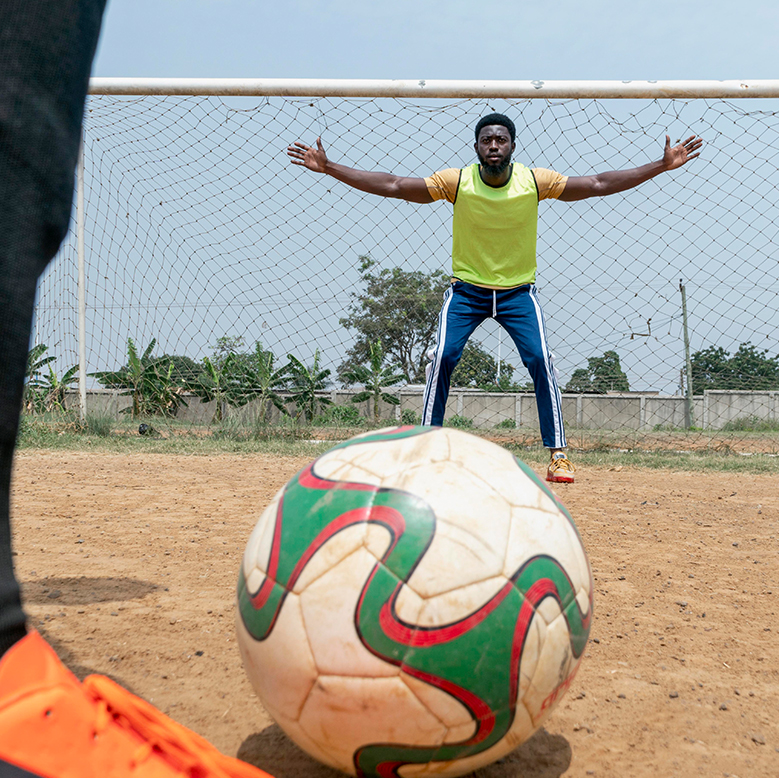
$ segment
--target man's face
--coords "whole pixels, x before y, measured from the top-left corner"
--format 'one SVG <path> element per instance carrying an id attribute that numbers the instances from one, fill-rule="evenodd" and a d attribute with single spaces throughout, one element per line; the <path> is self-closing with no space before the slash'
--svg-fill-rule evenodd
<path id="1" fill-rule="evenodd" d="M 481 129 L 475 148 L 479 161 L 487 174 L 494 177 L 500 176 L 508 167 L 511 161 L 511 156 L 515 148 L 515 144 L 511 142 L 511 138 L 508 129 L 501 125 L 488 125 Z"/>

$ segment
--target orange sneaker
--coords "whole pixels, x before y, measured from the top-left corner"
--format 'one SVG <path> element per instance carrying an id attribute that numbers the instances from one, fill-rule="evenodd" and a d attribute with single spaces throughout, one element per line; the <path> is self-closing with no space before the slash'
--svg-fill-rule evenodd
<path id="1" fill-rule="evenodd" d="M 553 457 L 548 467 L 546 478 L 547 482 L 562 483 L 573 483 L 575 470 L 573 465 L 563 452 L 558 452 Z"/>
<path id="2" fill-rule="evenodd" d="M 166 716 L 152 706 L 104 676 L 94 675 L 87 677 L 82 684 L 62 664 L 53 650 L 34 630 L 9 649 L 0 661 L 0 774 L 31 778 L 196 778 L 271 778 L 266 773 L 241 761 L 225 756 L 204 739 Z"/>

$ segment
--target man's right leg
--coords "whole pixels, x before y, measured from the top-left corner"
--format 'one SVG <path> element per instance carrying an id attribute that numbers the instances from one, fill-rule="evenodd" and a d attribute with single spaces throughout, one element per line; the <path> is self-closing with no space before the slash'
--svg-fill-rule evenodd
<path id="1" fill-rule="evenodd" d="M 467 340 L 479 324 L 492 313 L 492 291 L 458 281 L 452 284 L 445 294 L 441 311 L 439 315 L 438 329 L 433 357 L 427 377 L 423 403 L 422 424 L 428 426 L 442 426 L 452 373 L 460 359 Z"/>

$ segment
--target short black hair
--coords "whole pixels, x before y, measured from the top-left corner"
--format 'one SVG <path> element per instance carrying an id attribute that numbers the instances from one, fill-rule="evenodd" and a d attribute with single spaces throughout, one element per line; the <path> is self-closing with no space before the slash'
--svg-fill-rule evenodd
<path id="1" fill-rule="evenodd" d="M 512 143 L 514 143 L 516 134 L 515 126 L 512 120 L 503 114 L 497 113 L 492 113 L 480 119 L 475 128 L 475 139 L 478 144 L 478 141 L 480 132 L 485 126 L 498 125 L 504 126 L 509 132 Z"/>

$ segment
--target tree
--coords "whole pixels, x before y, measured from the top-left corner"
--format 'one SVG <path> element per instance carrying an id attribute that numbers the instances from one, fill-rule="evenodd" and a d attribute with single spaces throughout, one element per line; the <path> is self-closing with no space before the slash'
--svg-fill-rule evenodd
<path id="1" fill-rule="evenodd" d="M 731 390 L 764 390 L 779 389 L 779 356 L 772 358 L 767 356 L 769 351 L 759 349 L 747 342 L 740 345 L 736 353 L 732 355 L 722 347 L 712 346 L 694 353 L 691 358 L 693 392 L 698 395 L 709 389 Z"/>
<path id="2" fill-rule="evenodd" d="M 626 375 L 621 368 L 619 356 L 616 351 L 609 350 L 601 357 L 588 358 L 588 368 L 580 368 L 574 371 L 571 378 L 565 388 L 566 392 L 603 394 L 612 391 L 629 391 L 629 383 Z"/>
<path id="3" fill-rule="evenodd" d="M 501 369 L 500 382 L 498 378 L 498 367 L 497 362 L 482 346 L 480 342 L 471 340 L 466 344 L 459 362 L 452 374 L 451 385 L 455 387 L 464 387 L 477 388 L 487 391 L 519 391 L 519 387 L 510 381 L 514 370 L 514 366 L 501 359 Z"/>
<path id="4" fill-rule="evenodd" d="M 169 363 L 173 365 L 170 376 L 172 381 L 175 385 L 184 389 L 193 389 L 204 370 L 204 365 L 187 356 L 179 355 L 171 355 L 165 354 L 160 357 L 154 357 L 150 360 L 152 365 L 158 364 L 162 367 L 162 371 L 167 371 Z"/>
<path id="5" fill-rule="evenodd" d="M 231 354 L 238 354 L 245 345 L 245 339 L 241 336 L 225 336 L 218 337 L 213 347 L 212 354 L 210 360 L 215 367 L 220 368 Z"/>
<path id="6" fill-rule="evenodd" d="M 305 366 L 299 359 L 288 353 L 289 364 L 283 370 L 289 377 L 289 388 L 291 392 L 291 398 L 298 408 L 298 416 L 302 415 L 306 422 L 310 422 L 317 413 L 320 408 L 332 404 L 331 399 L 324 397 L 319 397 L 316 393 L 326 388 L 331 371 L 327 369 L 322 369 L 319 362 L 320 354 L 318 348 L 315 353 L 314 362 L 309 366 Z"/>
<path id="7" fill-rule="evenodd" d="M 732 386 L 727 388 L 756 391 L 779 389 L 779 355 L 774 358 L 769 358 L 767 349 L 761 350 L 748 343 L 743 343 L 729 361 L 729 367 Z"/>
<path id="8" fill-rule="evenodd" d="M 347 359 L 338 367 L 338 375 L 343 381 L 346 373 L 370 361 L 370 345 L 381 338 L 385 355 L 398 365 L 408 381 L 424 383 L 428 349 L 433 345 L 442 296 L 449 283 L 449 278 L 441 271 L 426 273 L 419 271 L 406 271 L 396 267 L 375 271 L 375 262 L 368 256 L 359 256 L 359 269 L 364 288 L 362 292 L 354 292 L 345 317 L 340 320 L 340 325 L 356 332 L 356 342 L 347 352 Z"/>
<path id="9" fill-rule="evenodd" d="M 405 378 L 403 373 L 397 372 L 399 368 L 395 365 L 383 366 L 385 359 L 381 339 L 369 344 L 369 365 L 360 365 L 350 369 L 343 374 L 344 379 L 348 384 L 357 383 L 363 384 L 365 389 L 352 397 L 352 403 L 359 403 L 373 399 L 374 422 L 378 425 L 380 421 L 380 401 L 393 405 L 399 405 L 399 398 L 384 391 L 385 387 L 393 386 Z"/>

